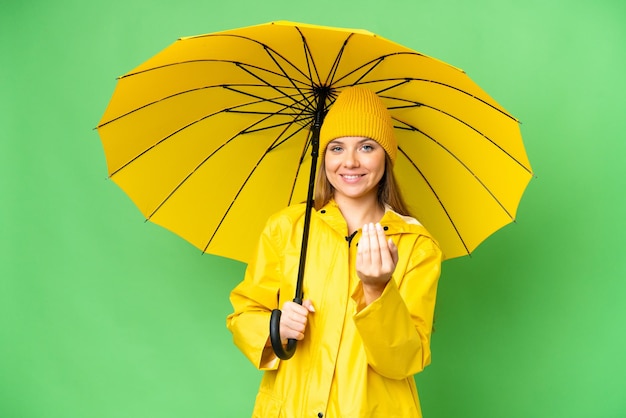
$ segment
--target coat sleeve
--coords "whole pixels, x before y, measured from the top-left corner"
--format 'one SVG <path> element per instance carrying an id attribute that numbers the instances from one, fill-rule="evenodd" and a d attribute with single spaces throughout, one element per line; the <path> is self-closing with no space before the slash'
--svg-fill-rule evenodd
<path id="1" fill-rule="evenodd" d="M 357 330 L 361 336 L 368 363 L 377 373 L 392 379 L 403 379 L 422 371 L 430 362 L 430 339 L 432 330 L 438 280 L 440 276 L 442 254 L 437 245 L 428 236 L 420 236 L 412 253 L 408 267 L 403 277 L 394 277 L 390 280 L 383 293 L 378 299 L 362 309 L 358 307 L 354 319 Z M 362 297 L 362 289 L 360 285 L 353 296 L 358 305 Z"/>
<path id="2" fill-rule="evenodd" d="M 230 300 L 234 311 L 227 317 L 226 324 L 228 329 L 232 332 L 234 343 L 257 368 L 263 370 L 274 369 L 278 368 L 278 359 L 267 345 L 269 334 L 269 326 L 271 311 L 278 307 L 278 297 L 281 280 L 280 258 L 277 249 L 276 241 L 278 237 L 276 229 L 269 222 L 261 235 L 255 256 L 246 269 L 244 280 L 231 291 Z"/>

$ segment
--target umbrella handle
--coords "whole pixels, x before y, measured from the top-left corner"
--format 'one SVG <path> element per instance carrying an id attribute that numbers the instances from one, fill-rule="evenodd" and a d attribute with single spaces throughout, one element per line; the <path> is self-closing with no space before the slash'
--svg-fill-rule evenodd
<path id="1" fill-rule="evenodd" d="M 289 339 L 286 348 L 283 345 L 280 336 L 280 320 L 282 312 L 278 309 L 274 309 L 271 314 L 270 321 L 270 340 L 273 350 L 277 357 L 283 360 L 288 360 L 294 355 L 296 350 L 297 340 L 293 339 Z M 301 305 L 303 302 L 296 297 L 293 301 Z"/>
<path id="2" fill-rule="evenodd" d="M 315 92 L 317 100 L 315 116 L 314 122 L 311 129 L 311 163 L 304 222 L 299 265 L 294 302 L 302 305 L 303 300 L 303 292 L 302 288 L 303 282 L 311 216 L 314 201 L 314 187 L 316 175 L 318 152 L 319 154 L 319 140 L 320 132 L 325 113 L 325 107 L 326 99 L 331 89 L 328 87 L 321 87 Z M 280 337 L 280 320 L 282 312 L 278 309 L 273 309 L 270 320 L 270 340 L 273 350 L 277 357 L 283 360 L 288 360 L 293 356 L 296 350 L 297 340 L 293 339 L 289 339 L 285 350 Z"/>

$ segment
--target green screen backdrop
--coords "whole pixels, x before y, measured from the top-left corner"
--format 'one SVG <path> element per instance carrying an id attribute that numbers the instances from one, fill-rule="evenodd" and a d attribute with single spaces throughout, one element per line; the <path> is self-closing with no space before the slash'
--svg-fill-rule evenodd
<path id="1" fill-rule="evenodd" d="M 431 365 L 417 377 L 425 418 L 626 418 L 626 209 L 626 3 L 620 0 L 431 1 L 415 0 L 222 1 L 102 0 L 3 0 L 0 4 L 0 418 L 250 417 L 260 375 L 234 346 L 225 325 L 229 291 L 243 277 L 244 264 L 204 254 L 170 232 L 145 221 L 120 188 L 106 178 L 106 160 L 95 128 L 120 76 L 181 37 L 278 20 L 365 29 L 461 68 L 521 121 L 527 151 L 536 174 L 521 203 L 516 221 L 487 240 L 471 257 L 445 262 L 440 286 Z"/>

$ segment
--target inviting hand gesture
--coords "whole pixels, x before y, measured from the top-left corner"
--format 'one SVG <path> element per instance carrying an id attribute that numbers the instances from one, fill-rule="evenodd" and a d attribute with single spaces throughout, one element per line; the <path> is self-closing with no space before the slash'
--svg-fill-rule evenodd
<path id="1" fill-rule="evenodd" d="M 370 303 L 381 295 L 387 283 L 390 279 L 398 261 L 398 251 L 396 246 L 391 239 L 387 240 L 382 226 L 378 224 L 369 224 L 363 225 L 362 234 L 358 244 L 356 266 L 357 274 L 363 285 L 366 305 Z"/>

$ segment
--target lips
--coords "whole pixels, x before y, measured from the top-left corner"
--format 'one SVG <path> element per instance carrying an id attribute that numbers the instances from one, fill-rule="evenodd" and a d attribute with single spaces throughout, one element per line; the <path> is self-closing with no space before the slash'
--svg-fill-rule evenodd
<path id="1" fill-rule="evenodd" d="M 343 180 L 349 183 L 353 183 L 358 181 L 365 175 L 359 174 L 350 175 L 342 174 L 344 175 L 340 175 Z"/>

